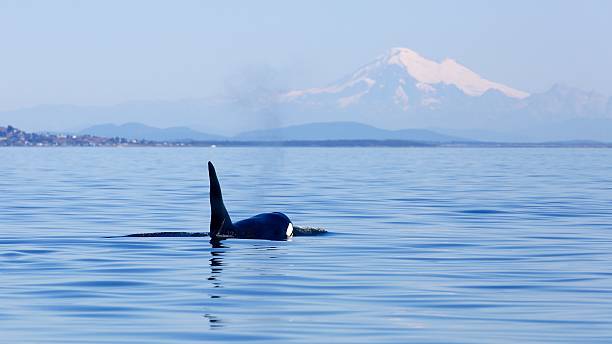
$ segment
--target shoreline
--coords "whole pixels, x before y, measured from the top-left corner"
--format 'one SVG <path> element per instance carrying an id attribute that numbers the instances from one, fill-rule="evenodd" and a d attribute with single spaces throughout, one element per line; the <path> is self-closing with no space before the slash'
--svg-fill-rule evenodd
<path id="1" fill-rule="evenodd" d="M 377 148 L 612 148 L 612 143 L 588 142 L 553 142 L 531 143 L 483 142 L 462 142 L 446 143 L 391 140 L 336 140 L 314 141 L 296 140 L 294 141 L 204 141 L 182 142 L 156 142 L 89 145 L 69 144 L 47 144 L 33 143 L 6 145 L 0 144 L 0 148 L 73 148 L 77 147 L 84 148 L 252 148 Z"/>

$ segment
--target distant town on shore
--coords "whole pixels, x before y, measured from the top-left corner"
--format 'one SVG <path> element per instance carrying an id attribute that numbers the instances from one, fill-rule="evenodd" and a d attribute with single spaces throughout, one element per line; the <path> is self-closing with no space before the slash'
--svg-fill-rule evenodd
<path id="1" fill-rule="evenodd" d="M 605 143 L 594 141 L 571 141 L 528 143 L 518 143 L 469 141 L 443 142 L 420 140 L 390 139 L 341 139 L 319 140 L 293 140 L 289 139 L 275 140 L 177 140 L 160 141 L 141 139 L 134 139 L 119 137 L 105 137 L 86 134 L 38 133 L 27 132 L 9 125 L 0 129 L 0 147 L 215 147 L 219 146 L 232 147 L 376 147 L 518 147 L 591 147 L 612 148 L 612 143 Z"/>
<path id="2" fill-rule="evenodd" d="M 110 138 L 87 135 L 56 134 L 52 133 L 30 133 L 16 128 L 10 125 L 6 127 L 0 127 L 0 146 L 24 146 L 41 147 L 64 146 L 85 146 L 89 147 L 106 146 L 150 145 L 154 145 L 155 142 L 140 140 L 130 140 L 123 138 Z"/>

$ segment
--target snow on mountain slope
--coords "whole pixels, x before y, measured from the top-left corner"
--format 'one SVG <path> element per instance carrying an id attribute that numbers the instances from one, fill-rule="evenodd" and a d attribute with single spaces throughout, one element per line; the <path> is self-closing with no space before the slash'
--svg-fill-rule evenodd
<path id="1" fill-rule="evenodd" d="M 388 64 L 397 64 L 405 68 L 410 75 L 420 82 L 426 84 L 434 84 L 443 83 L 453 85 L 460 89 L 466 94 L 472 96 L 479 96 L 491 89 L 497 90 L 510 97 L 522 99 L 530 95 L 528 93 L 511 88 L 507 86 L 484 79 L 472 71 L 451 59 L 446 59 L 440 63 L 425 59 L 415 52 L 405 48 L 393 48 L 386 59 Z"/>
<path id="2" fill-rule="evenodd" d="M 425 58 L 408 48 L 393 48 L 388 53 L 381 56 L 371 63 L 359 69 L 351 75 L 327 87 L 292 91 L 285 94 L 280 99 L 285 102 L 303 101 L 315 96 L 338 96 L 335 102 L 341 109 L 354 104 L 378 91 L 377 88 L 391 88 L 390 95 L 395 103 L 404 111 L 409 110 L 411 104 L 415 103 L 414 99 L 418 98 L 418 105 L 428 107 L 440 102 L 444 95 L 439 90 L 445 86 L 454 86 L 467 96 L 474 97 L 480 96 L 491 90 L 495 90 L 510 98 L 521 99 L 528 97 L 528 93 L 485 79 L 464 66 L 451 59 L 447 59 L 439 63 Z M 315 99 L 308 102 L 317 102 Z"/>

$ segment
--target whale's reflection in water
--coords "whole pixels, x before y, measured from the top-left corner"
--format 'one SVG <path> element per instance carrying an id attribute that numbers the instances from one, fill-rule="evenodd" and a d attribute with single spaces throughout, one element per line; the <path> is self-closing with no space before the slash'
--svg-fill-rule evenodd
<path id="1" fill-rule="evenodd" d="M 206 279 L 212 283 L 212 293 L 210 293 L 210 299 L 218 299 L 222 297 L 218 294 L 213 291 L 224 287 L 223 286 L 221 278 L 221 273 L 223 270 L 223 257 L 226 252 L 227 247 L 223 245 L 221 241 L 217 240 L 210 240 L 211 248 L 210 252 L 211 256 L 209 260 L 210 268 L 210 276 Z M 208 320 L 210 329 L 217 329 L 223 327 L 223 322 L 218 316 L 208 313 L 203 316 Z"/>
<path id="2" fill-rule="evenodd" d="M 226 323 L 225 319 L 221 315 L 225 310 L 224 305 L 228 303 L 233 303 L 237 300 L 220 300 L 223 299 L 232 299 L 231 295 L 251 294 L 257 291 L 257 286 L 253 285 L 251 289 L 248 284 L 230 287 L 237 290 L 229 290 L 221 291 L 229 287 L 224 284 L 223 273 L 224 269 L 231 268 L 227 266 L 227 256 L 232 249 L 228 244 L 228 240 L 210 240 L 210 257 L 209 261 L 210 273 L 207 279 L 210 283 L 209 294 L 210 303 L 203 317 L 207 319 L 211 330 L 225 327 Z M 272 240 L 270 244 L 258 242 L 250 246 L 240 248 L 240 255 L 250 255 L 248 252 L 257 256 L 260 263 L 263 259 L 263 264 L 279 257 L 279 248 Z M 252 277 L 264 277 L 275 276 L 275 273 L 264 269 Z M 214 311 L 219 310 L 219 312 Z"/>
<path id="3" fill-rule="evenodd" d="M 209 261 L 210 263 L 210 277 L 207 279 L 212 282 L 214 288 L 221 288 L 223 287 L 220 280 L 218 279 L 223 269 L 223 256 L 225 253 L 226 246 L 224 246 L 220 241 L 213 240 L 211 243 L 211 257 Z M 220 296 L 212 294 L 210 298 L 220 298 Z"/>

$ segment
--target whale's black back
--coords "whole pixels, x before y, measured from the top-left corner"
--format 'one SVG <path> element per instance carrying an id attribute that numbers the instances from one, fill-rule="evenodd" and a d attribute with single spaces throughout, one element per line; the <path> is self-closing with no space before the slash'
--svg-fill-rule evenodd
<path id="1" fill-rule="evenodd" d="M 250 218 L 239 221 L 234 224 L 236 235 L 237 237 L 246 238 L 252 238 L 272 240 L 285 240 L 287 237 L 287 231 L 288 227 L 291 222 L 289 218 L 285 214 L 277 212 L 273 212 L 271 213 L 267 213 L 259 214 Z"/>
<path id="2" fill-rule="evenodd" d="M 277 212 L 259 214 L 250 218 L 233 223 L 232 222 L 223 201 L 221 189 L 215 169 L 212 163 L 208 161 L 208 165 L 210 184 L 210 202 L 211 210 L 210 235 L 212 239 L 227 237 L 243 238 L 248 239 L 286 240 L 288 235 L 292 235 L 292 224 L 290 231 L 289 227 L 291 223 L 290 219 L 284 214 Z"/>

